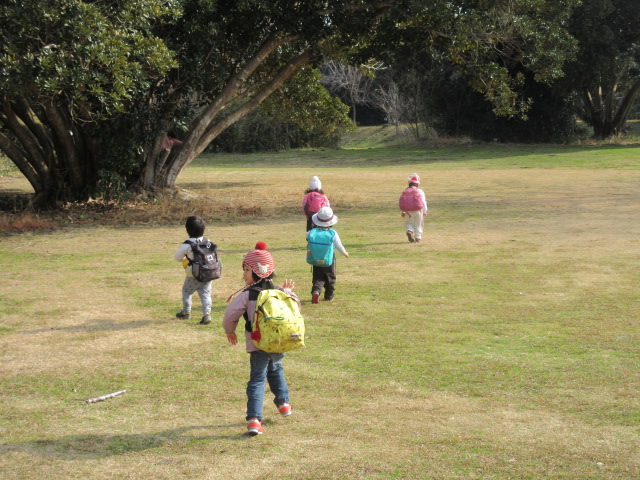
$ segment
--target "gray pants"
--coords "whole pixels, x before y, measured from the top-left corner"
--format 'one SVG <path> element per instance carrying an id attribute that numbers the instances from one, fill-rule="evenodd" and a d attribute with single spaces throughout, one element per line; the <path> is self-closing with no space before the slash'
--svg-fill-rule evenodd
<path id="1" fill-rule="evenodd" d="M 185 280 L 182 289 L 183 308 L 182 313 L 190 313 L 192 306 L 192 295 L 197 291 L 202 305 L 203 315 L 211 314 L 211 293 L 212 281 L 206 282 L 201 282 L 192 277 L 185 277 Z"/>

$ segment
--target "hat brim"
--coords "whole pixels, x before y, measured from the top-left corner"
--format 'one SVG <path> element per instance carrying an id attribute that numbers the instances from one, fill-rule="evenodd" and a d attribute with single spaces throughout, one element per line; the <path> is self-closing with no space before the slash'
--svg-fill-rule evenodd
<path id="1" fill-rule="evenodd" d="M 335 225 L 338 221 L 338 217 L 334 215 L 329 221 L 324 222 L 318 219 L 317 214 L 312 215 L 312 222 L 316 225 L 322 227 L 329 227 Z"/>

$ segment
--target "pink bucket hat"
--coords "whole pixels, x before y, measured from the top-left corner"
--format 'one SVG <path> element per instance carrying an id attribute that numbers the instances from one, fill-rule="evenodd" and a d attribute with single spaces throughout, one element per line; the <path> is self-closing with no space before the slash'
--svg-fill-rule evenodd
<path id="1" fill-rule="evenodd" d="M 408 181 L 410 183 L 415 183 L 419 185 L 420 183 L 420 176 L 416 173 L 414 173 L 409 176 Z"/>

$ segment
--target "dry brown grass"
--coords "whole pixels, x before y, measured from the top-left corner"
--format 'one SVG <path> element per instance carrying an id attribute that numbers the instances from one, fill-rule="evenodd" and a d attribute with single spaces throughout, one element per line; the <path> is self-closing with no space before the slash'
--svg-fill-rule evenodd
<path id="1" fill-rule="evenodd" d="M 180 178 L 180 188 L 206 196 L 206 202 L 156 203 L 158 219 L 177 219 L 172 225 L 153 223 L 122 228 L 134 211 L 103 213 L 123 217 L 112 225 L 76 224 L 54 231 L 0 237 L 0 257 L 6 280 L 0 287 L 0 434 L 0 469 L 7 480 L 81 479 L 443 479 L 640 479 L 638 344 L 637 262 L 640 258 L 640 195 L 638 170 L 544 169 L 480 170 L 462 166 L 449 170 L 418 164 L 368 168 L 301 166 L 297 168 L 192 168 Z M 258 239 L 268 242 L 282 277 L 295 279 L 309 331 L 308 348 L 290 355 L 285 363 L 295 410 L 290 419 L 278 418 L 266 395 L 266 435 L 251 439 L 243 435 L 247 358 L 241 349 L 228 346 L 217 322 L 206 328 L 172 319 L 178 305 L 181 272 L 170 256 L 184 238 L 183 217 L 196 212 L 204 215 L 225 262 L 225 276 L 214 284 L 214 318 L 221 318 L 225 297 L 240 286 L 240 258 Z M 308 302 L 310 272 L 302 259 L 304 227 L 297 205 L 311 175 L 319 173 L 340 219 L 337 227 L 352 257 L 340 260 L 337 300 L 312 307 Z M 395 204 L 408 170 L 422 173 L 431 208 L 424 244 L 408 244 Z M 83 399 L 126 388 L 127 394 L 89 406 Z M 34 274 L 35 256 L 45 274 Z"/>

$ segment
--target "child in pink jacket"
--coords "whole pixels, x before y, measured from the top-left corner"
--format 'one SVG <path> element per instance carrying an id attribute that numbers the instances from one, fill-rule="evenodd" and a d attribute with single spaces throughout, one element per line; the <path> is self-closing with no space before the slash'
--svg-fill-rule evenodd
<path id="1" fill-rule="evenodd" d="M 310 182 L 309 187 L 305 192 L 302 202 L 302 211 L 306 216 L 307 220 L 306 229 L 308 233 L 314 226 L 312 220 L 313 215 L 319 211 L 323 207 L 329 207 L 330 203 L 323 191 L 321 181 L 317 176 L 313 176 Z"/>
<path id="2" fill-rule="evenodd" d="M 428 206 L 425 194 L 423 190 L 419 188 L 420 182 L 419 174 L 415 173 L 408 177 L 408 186 L 401 195 L 399 203 L 401 211 L 401 215 L 405 220 L 406 234 L 408 238 L 409 242 L 420 242 L 422 238 L 424 224 L 424 220 L 427 215 Z"/>

